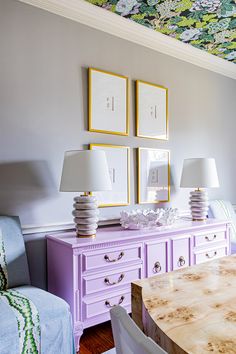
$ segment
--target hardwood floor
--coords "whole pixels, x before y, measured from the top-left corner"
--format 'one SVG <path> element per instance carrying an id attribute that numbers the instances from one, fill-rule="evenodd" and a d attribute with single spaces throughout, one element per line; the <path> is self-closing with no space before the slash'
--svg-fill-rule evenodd
<path id="1" fill-rule="evenodd" d="M 100 354 L 114 347 L 114 343 L 112 335 L 111 324 L 109 320 L 108 322 L 86 329 L 85 329 L 80 341 L 80 350 L 78 354 Z"/>

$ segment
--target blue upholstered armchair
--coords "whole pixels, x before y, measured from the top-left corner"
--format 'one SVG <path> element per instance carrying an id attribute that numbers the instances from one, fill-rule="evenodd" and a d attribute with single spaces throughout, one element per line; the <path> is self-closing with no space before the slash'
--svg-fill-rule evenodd
<path id="1" fill-rule="evenodd" d="M 43 290 L 34 287 L 30 285 L 30 281 L 29 272 L 24 242 L 18 217 L 14 217 L 0 216 L 0 354 L 70 354 L 75 353 L 70 312 L 68 304 L 61 299 Z"/>
<path id="2" fill-rule="evenodd" d="M 229 220 L 231 223 L 231 229 L 230 233 L 231 239 L 231 253 L 234 254 L 236 253 L 236 214 L 234 210 L 233 206 L 230 201 L 224 200 L 212 200 L 211 202 L 210 200 L 209 211 L 209 217 L 211 217 L 225 220 Z"/>

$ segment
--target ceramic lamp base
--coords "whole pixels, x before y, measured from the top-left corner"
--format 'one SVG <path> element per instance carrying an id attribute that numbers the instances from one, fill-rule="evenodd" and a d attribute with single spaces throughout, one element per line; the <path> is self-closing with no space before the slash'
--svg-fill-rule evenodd
<path id="1" fill-rule="evenodd" d="M 86 195 L 82 195 L 84 196 L 79 196 L 74 198 L 74 209 L 72 213 L 74 217 L 74 220 L 76 229 L 76 233 L 78 237 L 95 237 L 96 235 L 96 230 L 98 226 L 97 221 L 98 223 L 98 219 L 99 211 L 97 205 L 97 201 L 95 197 L 94 196 Z"/>
<path id="2" fill-rule="evenodd" d="M 207 218 L 209 206 L 208 195 L 206 191 L 204 190 L 196 190 L 191 192 L 190 193 L 190 203 L 189 201 L 192 217 L 192 219 L 196 221 L 198 220 L 201 221 L 206 220 Z"/>

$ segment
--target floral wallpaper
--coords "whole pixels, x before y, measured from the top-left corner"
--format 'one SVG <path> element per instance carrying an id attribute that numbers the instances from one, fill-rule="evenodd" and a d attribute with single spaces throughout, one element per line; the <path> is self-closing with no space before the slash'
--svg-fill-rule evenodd
<path id="1" fill-rule="evenodd" d="M 211 54 L 216 55 L 231 62 L 236 63 L 236 0 L 142 0 L 85 0 L 91 3 L 148 27 L 186 43 L 190 44 L 195 47 L 206 51 Z"/>

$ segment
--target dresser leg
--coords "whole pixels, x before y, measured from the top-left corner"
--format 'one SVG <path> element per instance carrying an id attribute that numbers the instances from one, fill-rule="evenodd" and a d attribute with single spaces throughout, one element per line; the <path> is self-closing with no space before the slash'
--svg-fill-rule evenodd
<path id="1" fill-rule="evenodd" d="M 74 330 L 75 344 L 76 352 L 80 351 L 79 350 L 80 344 L 80 339 L 83 333 L 83 326 L 82 322 L 77 322 L 74 326 Z"/>

